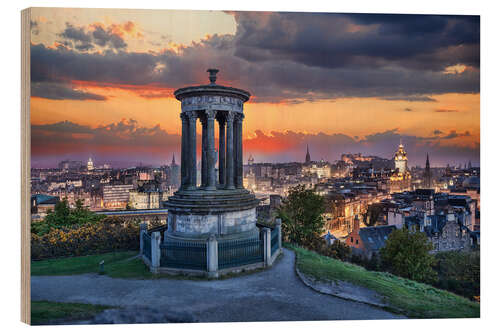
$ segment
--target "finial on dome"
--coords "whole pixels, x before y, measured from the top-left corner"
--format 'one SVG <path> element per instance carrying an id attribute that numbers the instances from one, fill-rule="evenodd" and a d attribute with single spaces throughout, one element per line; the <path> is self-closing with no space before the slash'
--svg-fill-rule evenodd
<path id="1" fill-rule="evenodd" d="M 210 84 L 216 85 L 215 84 L 217 78 L 216 76 L 219 71 L 218 69 L 217 69 L 212 68 L 207 70 L 208 74 L 209 72 L 209 76 Z"/>

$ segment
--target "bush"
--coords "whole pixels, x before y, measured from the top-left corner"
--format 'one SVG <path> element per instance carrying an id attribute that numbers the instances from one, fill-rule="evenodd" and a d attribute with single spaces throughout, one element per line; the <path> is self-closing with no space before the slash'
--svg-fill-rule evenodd
<path id="1" fill-rule="evenodd" d="M 433 283 L 436 279 L 436 273 L 432 268 L 434 264 L 434 257 L 429 252 L 433 247 L 424 233 L 418 232 L 411 232 L 406 228 L 394 230 L 389 236 L 385 245 L 380 251 L 381 258 L 384 264 L 389 270 L 393 274 L 416 281 Z"/>
<path id="2" fill-rule="evenodd" d="M 31 256 L 34 260 L 60 257 L 90 255 L 119 250 L 139 250 L 139 225 L 134 222 L 126 222 L 122 219 L 113 217 L 108 217 L 97 223 L 90 223 L 83 225 L 53 229 L 43 235 L 31 234 Z"/>
<path id="3" fill-rule="evenodd" d="M 309 250 L 317 252 L 319 254 L 344 261 L 348 259 L 351 253 L 351 248 L 339 240 L 335 240 L 333 244 L 329 245 L 322 237 L 315 237 L 307 241 L 300 245 Z"/>
<path id="4" fill-rule="evenodd" d="M 31 233 L 41 236 L 46 234 L 55 229 L 65 228 L 85 225 L 99 222 L 105 218 L 105 216 L 96 214 L 84 207 L 81 200 L 76 200 L 76 207 L 73 209 L 69 207 L 69 203 L 65 197 L 64 199 L 56 204 L 54 211 L 49 211 L 43 221 L 39 222 L 35 222 L 31 224 Z"/>
<path id="5" fill-rule="evenodd" d="M 479 251 L 469 252 L 450 251 L 448 252 L 442 252 L 435 255 L 436 260 L 436 264 L 434 268 L 438 275 L 438 280 L 434 285 L 439 288 L 445 289 L 455 293 L 472 299 L 476 296 L 480 296 L 480 255 Z"/>

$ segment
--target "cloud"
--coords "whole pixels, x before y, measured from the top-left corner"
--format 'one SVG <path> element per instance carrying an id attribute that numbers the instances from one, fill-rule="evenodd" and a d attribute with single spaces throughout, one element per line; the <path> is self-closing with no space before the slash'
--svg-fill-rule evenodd
<path id="1" fill-rule="evenodd" d="M 58 35 L 60 36 L 67 39 L 75 41 L 84 43 L 88 43 L 92 41 L 92 37 L 90 33 L 86 31 L 83 27 L 76 27 L 71 24 L 67 21 L 65 30 L 61 33 Z"/>
<path id="2" fill-rule="evenodd" d="M 465 133 L 457 133 L 456 130 L 451 130 L 449 134 L 445 136 L 441 137 L 441 139 L 453 139 L 459 137 L 463 137 L 470 136 L 470 132 L 468 131 L 463 132 Z"/>
<path id="3" fill-rule="evenodd" d="M 57 133 L 92 133 L 92 128 L 88 126 L 78 124 L 67 120 L 59 122 L 50 124 L 31 125 L 32 131 L 37 131 Z"/>
<path id="4" fill-rule="evenodd" d="M 413 112 L 413 109 L 411 108 L 405 108 L 404 111 L 407 112 Z"/>
<path id="5" fill-rule="evenodd" d="M 40 29 L 39 26 L 38 21 L 34 20 L 30 20 L 30 25 L 31 33 L 35 35 L 38 35 L 40 33 Z"/>
<path id="6" fill-rule="evenodd" d="M 451 62 L 460 59 L 464 65 L 479 67 L 479 16 L 402 15 L 350 14 L 316 13 L 279 13 L 234 12 L 234 16 L 238 24 L 236 55 L 251 61 L 265 61 L 278 57 L 311 66 L 325 68 L 336 68 L 352 66 L 370 68 L 396 64 L 406 68 L 438 70 L 443 69 Z M 448 59 L 442 56 L 450 48 L 458 45 L 464 46 L 460 52 L 456 52 L 454 58 Z"/>
<path id="7" fill-rule="evenodd" d="M 92 35 L 96 44 L 102 47 L 109 46 L 115 49 L 123 49 L 127 47 L 127 45 L 123 39 L 119 34 L 113 32 L 112 28 L 110 26 L 105 30 L 102 25 L 95 25 L 91 26 L 95 29 L 93 30 Z"/>
<path id="8" fill-rule="evenodd" d="M 35 153 L 40 150 L 46 149 L 49 146 L 53 147 L 53 152 L 57 153 L 57 147 L 67 146 L 69 150 L 77 152 L 88 149 L 85 147 L 93 147 L 97 149 L 103 149 L 103 147 L 111 147 L 114 152 L 122 152 L 128 149 L 155 149 L 175 149 L 180 148 L 180 136 L 176 134 L 169 134 L 158 125 L 150 127 L 140 126 L 136 120 L 132 119 L 122 119 L 121 121 L 94 127 L 79 124 L 69 121 L 65 121 L 49 124 L 35 124 L 31 126 L 32 134 L 32 149 Z"/>
<path id="9" fill-rule="evenodd" d="M 436 102 L 437 100 L 428 96 L 391 96 L 387 97 L 384 97 L 380 99 L 391 101 L 399 101 L 418 102 Z"/>
<path id="10" fill-rule="evenodd" d="M 251 101 L 297 103 L 319 100 L 354 97 L 373 97 L 388 100 L 403 100 L 411 102 L 431 102 L 436 100 L 430 96 L 448 93 L 479 93 L 479 18 L 475 16 L 447 16 L 425 15 L 372 17 L 368 14 L 358 15 L 315 13 L 284 13 L 234 12 L 237 29 L 235 35 L 213 35 L 189 45 L 179 45 L 172 49 L 144 53 L 128 52 L 124 36 L 137 30 L 135 26 L 93 24 L 79 36 L 83 40 L 92 31 L 92 43 L 80 41 L 72 48 L 50 48 L 42 44 L 32 45 L 32 79 L 58 82 L 75 80 L 108 84 L 145 85 L 168 89 L 207 82 L 206 68 L 214 66 L 221 70 L 218 82 L 249 90 L 254 96 Z M 451 75 L 443 72 L 447 68 L 458 64 L 466 66 L 462 72 Z M 91 45 L 108 48 L 103 52 L 92 52 Z M 68 36 L 78 37 L 77 30 L 70 32 L 65 30 Z M 153 91 L 143 97 L 163 96 Z"/>
<path id="11" fill-rule="evenodd" d="M 409 155 L 411 165 L 425 163 L 425 155 L 428 151 L 433 162 L 445 165 L 451 161 L 473 160 L 479 162 L 479 143 L 469 146 L 450 143 L 450 139 L 462 136 L 470 136 L 469 132 L 459 133 L 452 131 L 446 135 L 435 131 L 435 137 L 421 137 L 401 133 L 396 127 L 360 138 L 341 133 L 306 133 L 291 131 L 265 133 L 259 130 L 243 139 L 245 161 L 251 153 L 260 162 L 304 161 L 306 146 L 309 145 L 312 160 L 321 160 L 334 161 L 339 159 L 342 153 L 357 152 L 391 159 L 401 139 Z M 68 121 L 46 124 L 32 125 L 32 157 L 35 166 L 52 160 L 54 165 L 60 160 L 74 156 L 84 159 L 99 154 L 105 161 L 119 160 L 126 165 L 132 165 L 137 161 L 144 163 L 164 163 L 174 152 L 178 158 L 182 139 L 179 134 L 166 132 L 158 125 L 148 127 L 142 126 L 134 119 L 122 119 L 121 121 L 93 127 Z"/>
<path id="12" fill-rule="evenodd" d="M 31 97 L 39 97 L 48 99 L 59 100 L 93 100 L 102 101 L 107 100 L 108 97 L 76 89 L 69 85 L 62 83 L 36 82 L 32 82 L 31 87 Z"/>
<path id="13" fill-rule="evenodd" d="M 99 47 L 114 50 L 124 50 L 127 46 L 127 45 L 123 38 L 124 34 L 127 33 L 131 34 L 135 30 L 135 26 L 133 22 L 129 21 L 122 25 L 112 24 L 107 27 L 98 22 L 87 26 L 75 26 L 69 22 L 66 22 L 66 28 L 57 35 L 63 39 L 62 43 L 68 46 L 74 47 L 77 51 L 88 51 Z M 139 33 L 135 32 L 136 37 Z"/>
<path id="14" fill-rule="evenodd" d="M 440 130 L 437 129 L 433 131 L 434 136 L 435 135 L 439 135 L 444 133 Z"/>
<path id="15" fill-rule="evenodd" d="M 456 131 L 449 132 L 453 135 L 424 137 L 405 134 L 395 128 L 384 131 L 367 135 L 363 138 L 353 137 L 342 133 L 334 134 L 327 134 L 323 133 L 311 134 L 290 131 L 280 132 L 273 132 L 266 134 L 261 131 L 256 131 L 252 137 L 244 140 L 244 150 L 246 158 L 251 154 L 259 162 L 304 161 L 306 145 L 308 145 L 313 160 L 323 160 L 334 161 L 340 159 L 341 154 L 349 152 L 354 153 L 360 152 L 367 155 L 375 155 L 385 158 L 392 159 L 400 141 L 402 141 L 409 155 L 411 165 L 424 165 L 427 151 L 430 155 L 433 165 L 439 164 L 444 165 L 451 162 L 471 159 L 479 162 L 479 143 L 467 146 L 448 142 Z M 461 133 L 456 136 L 465 136 L 471 134 Z"/>

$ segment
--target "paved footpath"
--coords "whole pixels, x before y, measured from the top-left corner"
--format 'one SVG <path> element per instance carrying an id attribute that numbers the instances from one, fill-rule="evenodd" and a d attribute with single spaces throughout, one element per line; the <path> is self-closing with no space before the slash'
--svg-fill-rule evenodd
<path id="1" fill-rule="evenodd" d="M 119 306 L 121 309 L 109 310 L 87 323 L 100 323 L 111 322 L 115 323 L 152 322 L 203 322 L 278 321 L 360 319 L 386 319 L 402 317 L 375 307 L 318 293 L 303 284 L 296 275 L 294 269 L 295 253 L 284 248 L 284 255 L 273 267 L 265 271 L 229 279 L 206 281 L 171 279 L 166 278 L 154 280 L 116 279 L 95 274 L 90 274 L 67 276 L 32 276 L 31 281 L 31 295 L 33 300 L 86 303 Z"/>

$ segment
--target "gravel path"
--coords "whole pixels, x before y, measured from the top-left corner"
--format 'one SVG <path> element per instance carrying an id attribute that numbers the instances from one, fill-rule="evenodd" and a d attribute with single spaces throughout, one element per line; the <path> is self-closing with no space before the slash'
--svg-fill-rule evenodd
<path id="1" fill-rule="evenodd" d="M 284 256 L 271 268 L 261 272 L 224 280 L 201 281 L 168 279 L 146 280 L 116 279 L 95 274 L 89 274 L 70 276 L 32 276 L 31 281 L 31 300 L 41 300 L 101 304 L 121 307 L 121 309 L 108 310 L 87 323 L 179 322 L 210 322 L 279 321 L 361 319 L 386 319 L 402 317 L 375 307 L 318 293 L 303 284 L 295 274 L 294 261 L 294 252 L 284 249 Z"/>

